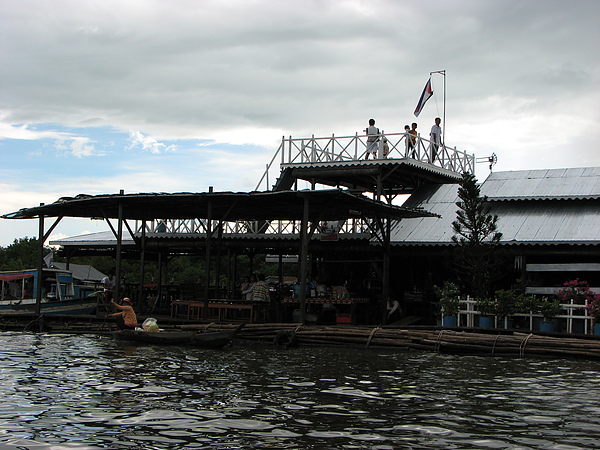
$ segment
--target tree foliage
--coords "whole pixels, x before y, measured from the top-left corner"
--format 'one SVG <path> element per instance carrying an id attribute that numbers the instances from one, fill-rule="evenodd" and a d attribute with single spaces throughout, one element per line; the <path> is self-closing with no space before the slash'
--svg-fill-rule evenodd
<path id="1" fill-rule="evenodd" d="M 477 180 L 473 174 L 463 173 L 458 192 L 459 201 L 455 204 L 458 206 L 456 220 L 451 223 L 455 234 L 451 239 L 457 246 L 456 266 L 459 272 L 466 276 L 471 293 L 478 298 L 483 298 L 488 296 L 490 285 L 490 281 L 498 264 L 497 253 L 497 247 L 502 237 L 502 233 L 498 231 L 498 216 L 490 214 L 490 209 L 487 196 L 482 196 Z"/>
<path id="2" fill-rule="evenodd" d="M 0 270 L 5 271 L 12 271 L 30 269 L 36 268 L 38 263 L 38 238 L 23 237 L 25 238 L 15 239 L 12 244 L 4 248 L 0 248 Z M 52 248 L 48 247 L 44 249 L 44 255 L 50 252 Z"/>

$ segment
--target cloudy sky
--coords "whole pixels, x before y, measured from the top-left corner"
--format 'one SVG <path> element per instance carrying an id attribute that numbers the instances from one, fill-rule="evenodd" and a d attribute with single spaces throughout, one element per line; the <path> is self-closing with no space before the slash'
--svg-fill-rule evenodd
<path id="1" fill-rule="evenodd" d="M 413 110 L 431 71 L 446 70 L 446 143 L 483 158 L 495 152 L 499 160 L 494 171 L 589 166 L 599 166 L 600 42 L 600 2 L 595 0 L 460 0 L 428 1 L 386 0 L 171 0 L 0 0 L 0 214 L 82 193 L 192 192 L 209 190 L 253 191 L 283 135 L 297 137 L 351 135 L 364 129 L 371 116 L 385 132 L 402 132 L 404 124 L 414 121 Z M 435 94 L 416 121 L 425 135 L 443 108 L 443 76 L 433 75 Z M 16 237 L 37 236 L 37 221 L 0 220 L 0 246 L 8 246 Z M 101 221 L 64 219 L 53 236 L 58 237 L 107 230 Z M 477 165 L 477 178 L 486 179 L 487 165 Z"/>

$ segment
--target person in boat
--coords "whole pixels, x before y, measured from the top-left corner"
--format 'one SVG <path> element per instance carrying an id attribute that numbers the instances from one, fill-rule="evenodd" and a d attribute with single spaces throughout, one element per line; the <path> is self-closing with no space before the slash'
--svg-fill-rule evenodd
<path id="1" fill-rule="evenodd" d="M 122 304 L 120 305 L 113 300 L 111 302 L 119 311 L 115 313 L 110 314 L 106 317 L 116 317 L 116 322 L 118 330 L 135 330 L 138 324 L 137 321 L 137 317 L 133 308 L 131 300 L 126 297 L 122 299 Z"/>

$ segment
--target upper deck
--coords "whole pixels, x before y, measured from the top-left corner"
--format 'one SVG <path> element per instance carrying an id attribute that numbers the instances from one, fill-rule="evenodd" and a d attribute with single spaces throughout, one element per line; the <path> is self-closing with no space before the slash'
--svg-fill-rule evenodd
<path id="1" fill-rule="evenodd" d="M 383 133 L 379 135 L 376 158 L 367 159 L 367 136 L 356 133 L 354 136 L 342 136 L 299 138 L 283 137 L 279 147 L 258 184 L 257 191 L 264 182 L 267 189 L 281 190 L 290 189 L 297 180 L 304 180 L 312 184 L 347 188 L 365 192 L 403 194 L 410 193 L 415 187 L 427 181 L 438 183 L 455 183 L 459 181 L 463 172 L 474 173 L 475 156 L 443 144 L 437 146 L 429 140 L 417 135 L 412 142 L 409 133 Z M 269 170 L 279 163 L 280 174 L 273 186 L 269 186 Z"/>

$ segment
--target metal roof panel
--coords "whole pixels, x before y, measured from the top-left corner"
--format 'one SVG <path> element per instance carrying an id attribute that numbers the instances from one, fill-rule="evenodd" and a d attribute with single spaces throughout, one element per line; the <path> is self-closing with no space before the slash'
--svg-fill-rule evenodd
<path id="1" fill-rule="evenodd" d="M 502 242 L 506 244 L 517 243 L 555 244 L 560 243 L 580 244 L 587 243 L 600 244 L 600 168 L 536 170 L 515 172 L 502 172 L 491 174 L 481 186 L 482 195 L 488 195 L 492 214 L 497 214 L 499 231 L 503 233 Z M 405 204 L 411 207 L 421 207 L 435 214 L 439 214 L 441 218 L 428 218 L 401 220 L 393 226 L 391 239 L 394 244 L 445 245 L 449 244 L 453 235 L 452 223 L 456 218 L 458 185 L 442 185 L 438 186 L 424 186 L 418 189 Z M 493 198 L 514 199 L 520 197 L 523 201 L 499 202 Z"/>

